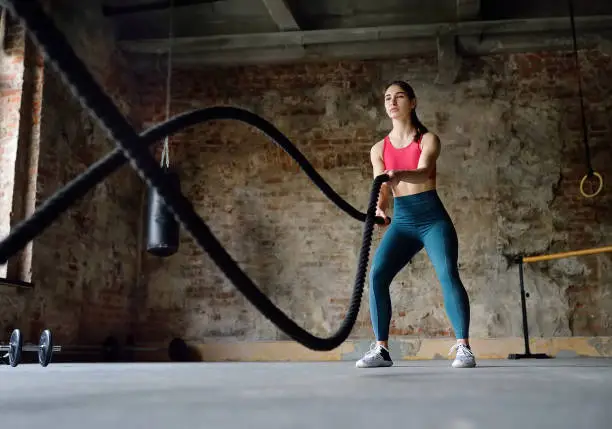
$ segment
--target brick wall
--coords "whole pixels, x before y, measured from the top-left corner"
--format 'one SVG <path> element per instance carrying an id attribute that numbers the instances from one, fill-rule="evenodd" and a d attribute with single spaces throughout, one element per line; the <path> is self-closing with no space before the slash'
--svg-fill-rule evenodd
<path id="1" fill-rule="evenodd" d="M 432 83 L 437 70 L 435 58 L 173 71 L 172 114 L 218 104 L 239 105 L 265 117 L 287 135 L 338 193 L 362 211 L 366 206 L 372 180 L 368 149 L 390 129 L 382 105 L 383 84 L 398 77 L 409 80 L 418 92 L 420 117 L 443 141 L 438 173 L 439 192 L 459 231 L 461 274 L 472 300 L 472 337 L 521 336 L 517 266 L 507 264 L 513 255 L 548 253 L 610 244 L 609 193 L 611 124 L 611 57 L 595 51 L 581 53 L 593 167 L 607 179 L 604 191 L 595 199 L 583 199 L 577 189 L 585 170 L 578 98 L 572 56 L 565 53 L 498 55 L 466 61 L 457 85 L 437 86 Z M 284 335 L 253 308 L 183 230 L 179 255 L 161 261 L 147 255 L 140 265 L 142 182 L 127 165 L 84 197 L 34 242 L 31 269 L 36 291 L 0 295 L 1 332 L 19 325 L 33 341 L 44 326 L 53 329 L 58 343 L 95 343 L 111 333 L 121 338 L 134 333 L 137 343 L 164 342 L 177 335 L 197 342 L 209 339 L 285 339 Z M 179 169 L 185 194 L 238 263 L 270 298 L 301 325 L 317 335 L 329 335 L 343 320 L 355 275 L 363 225 L 336 209 L 286 155 L 256 130 L 238 122 L 216 121 L 181 132 L 171 139 L 171 164 Z M 609 254 L 526 265 L 525 277 L 528 290 L 530 327 L 532 336 L 577 335 L 612 335 Z M 39 204 L 115 146 L 83 110 L 51 67 L 45 65 L 34 201 Z M 136 126 L 165 120 L 165 69 L 133 76 L 117 51 L 97 8 L 83 8 L 77 19 L 68 7 L 56 7 L 55 18 L 91 71 Z M 452 336 L 442 304 L 441 291 L 425 251 L 394 280 L 392 335 Z M 2 172 L 13 170 L 22 139 L 17 134 L 23 82 L 23 65 L 2 67 Z M 15 175 L 1 174 L 0 185 L 3 201 L 0 222 L 7 232 L 11 206 L 28 191 L 21 185 L 15 198 Z M 367 290 L 353 337 L 371 338 Z M 20 53 L 18 42 L 13 49 L 5 52 Z M 375 233 L 374 248 L 383 235 Z"/>
<path id="2" fill-rule="evenodd" d="M 2 28 L 5 35 L 4 45 L 0 52 L 0 199 L 0 237 L 4 236 L 10 232 L 11 212 L 15 174 L 15 162 L 17 155 L 18 138 L 20 111 L 24 69 L 24 31 L 6 12 L 2 14 L 3 23 Z M 7 263 L 0 267 L 0 277 L 7 277 Z"/>
<path id="3" fill-rule="evenodd" d="M 132 317 L 129 305 L 131 295 L 138 280 L 139 231 L 141 206 L 142 184 L 134 171 L 126 167 L 92 190 L 63 215 L 33 242 L 31 270 L 35 291 L 7 296 L 2 305 L 3 315 L 10 308 L 19 308 L 3 319 L 2 332 L 19 326 L 29 340 L 37 340 L 41 329 L 51 328 L 59 344 L 100 343 L 108 334 L 123 338 L 129 333 Z M 38 206 L 61 187 L 74 178 L 115 147 L 106 134 L 81 107 L 52 67 L 45 64 L 40 124 L 40 142 L 35 175 L 34 201 Z M 133 83 L 127 67 L 114 45 L 112 32 L 103 19 L 99 5 L 91 4 L 77 10 L 63 1 L 50 1 L 48 5 L 58 26 L 66 35 L 76 52 L 134 125 L 138 126 L 138 119 L 131 107 L 134 103 Z"/>
<path id="4" fill-rule="evenodd" d="M 265 117 L 287 135 L 342 197 L 363 211 L 366 206 L 372 179 L 367 150 L 390 129 L 384 114 L 382 96 L 385 82 L 401 77 L 416 86 L 421 120 L 441 136 L 443 147 L 438 170 L 439 192 L 459 232 L 461 274 L 472 301 L 472 337 L 521 336 L 521 322 L 517 266 L 508 264 L 508 259 L 519 253 L 537 254 L 610 244 L 611 228 L 609 184 L 596 199 L 581 198 L 578 184 L 585 172 L 583 147 L 580 136 L 579 103 L 572 56 L 563 52 L 485 57 L 466 61 L 458 83 L 444 88 L 433 84 L 437 66 L 434 58 L 379 61 L 173 71 L 172 113 L 219 104 L 239 105 Z M 172 139 L 171 160 L 181 173 L 183 191 L 237 262 L 270 298 L 301 325 L 317 335 L 328 335 L 338 327 L 346 311 L 357 263 L 363 225 L 342 213 L 320 193 L 285 153 L 254 129 L 238 122 L 216 121 L 181 132 Z M 142 341 L 162 341 L 176 334 L 197 341 L 214 338 L 251 339 L 283 339 L 283 335 L 250 305 L 190 237 L 183 235 L 180 253 L 163 261 L 148 257 L 143 266 L 149 282 L 134 304 L 141 316 L 137 337 Z M 600 255 L 527 265 L 525 277 L 529 293 L 530 335 L 611 335 L 610 255 Z M 392 335 L 452 336 L 442 304 L 441 290 L 424 251 L 397 277 L 392 286 L 393 314 Z M 611 57 L 595 51 L 581 53 L 593 167 L 608 179 L 612 173 L 609 146 L 612 136 L 610 119 Z M 144 119 L 152 123 L 164 120 L 164 75 L 151 72 L 139 76 Z M 367 292 L 353 336 L 371 338 Z M 376 233 L 374 247 L 382 235 Z"/>
<path id="5" fill-rule="evenodd" d="M 90 343 L 100 342 L 109 333 L 123 339 L 129 331 L 131 321 L 129 298 L 137 281 L 137 263 L 139 251 L 138 234 L 142 188 L 141 182 L 134 171 L 126 166 L 91 191 L 68 211 L 38 239 L 34 250 L 35 260 L 33 269 L 35 280 L 40 286 L 31 318 L 33 329 L 52 324 L 56 334 L 67 342 Z M 41 132 L 42 138 L 38 180 L 38 202 L 46 199 L 61 186 L 84 171 L 96 161 L 115 147 L 106 134 L 80 106 L 53 69 L 47 67 Z M 139 120 L 132 108 L 133 82 L 126 66 L 115 47 L 111 30 L 105 25 L 99 8 L 82 10 L 82 20 L 74 20 L 74 11 L 58 12 L 55 16 L 57 24 L 69 36 L 71 44 L 96 78 L 136 126 Z"/>
<path id="6" fill-rule="evenodd" d="M 17 153 L 14 162 L 14 175 L 11 220 L 11 228 L 34 213 L 36 202 L 36 183 L 40 145 L 40 124 L 44 77 L 44 61 L 37 48 L 30 38 L 25 38 L 25 46 L 23 58 L 23 79 L 20 97 L 20 113 L 18 125 Z M 31 241 L 19 252 L 10 259 L 7 272 L 7 279 L 15 279 L 27 282 L 31 282 L 32 254 L 33 243 Z"/>

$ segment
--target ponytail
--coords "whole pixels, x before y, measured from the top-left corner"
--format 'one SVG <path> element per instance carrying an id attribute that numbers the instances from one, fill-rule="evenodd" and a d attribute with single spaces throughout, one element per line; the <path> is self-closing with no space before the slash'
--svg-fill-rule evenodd
<path id="1" fill-rule="evenodd" d="M 412 124 L 416 129 L 416 133 L 415 140 L 419 141 L 424 134 L 428 132 L 428 130 L 426 126 L 421 122 L 417 115 L 416 110 L 412 110 L 411 113 L 411 120 Z"/>

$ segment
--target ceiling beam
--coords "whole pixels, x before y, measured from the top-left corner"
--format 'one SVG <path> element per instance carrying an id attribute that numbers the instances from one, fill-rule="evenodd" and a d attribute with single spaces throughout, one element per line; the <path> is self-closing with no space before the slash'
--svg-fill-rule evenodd
<path id="1" fill-rule="evenodd" d="M 166 10 L 172 7 L 180 7 L 189 6 L 207 3 L 214 3 L 221 0 L 162 0 L 160 1 L 154 1 L 147 3 L 143 3 L 125 6 L 103 5 L 102 8 L 103 15 L 107 17 L 130 14 L 135 14 L 159 10 Z"/>
<path id="2" fill-rule="evenodd" d="M 456 0 L 457 17 L 458 21 L 467 21 L 480 19 L 481 0 Z"/>
<path id="3" fill-rule="evenodd" d="M 293 14 L 285 0 L 262 0 L 272 18 L 281 31 L 294 31 L 301 30 Z"/>
<path id="4" fill-rule="evenodd" d="M 173 60 L 178 64 L 255 64 L 351 58 L 363 59 L 418 54 L 438 54 L 439 61 L 449 68 L 439 79 L 444 82 L 452 78 L 459 56 L 560 49 L 572 49 L 571 29 L 568 17 L 539 19 L 498 21 L 476 21 L 442 24 L 398 26 L 369 28 L 279 32 L 260 34 L 227 35 L 175 38 L 173 42 Z M 606 31 L 612 32 L 612 16 L 576 17 L 576 26 L 582 47 L 586 43 L 600 43 Z M 153 39 L 118 42 L 124 51 L 143 57 L 150 54 L 159 54 L 165 52 L 168 46 L 168 39 Z"/>
<path id="5" fill-rule="evenodd" d="M 448 33 L 438 35 L 437 42 L 438 72 L 435 81 L 436 84 L 443 85 L 454 84 L 457 78 L 462 64 L 462 57 L 458 51 L 458 45 L 459 39 L 455 34 Z"/>
<path id="6" fill-rule="evenodd" d="M 442 31 L 437 37 L 438 72 L 435 81 L 436 84 L 443 85 L 451 84 L 455 82 L 458 76 L 462 63 L 462 57 L 458 50 L 458 45 L 460 41 L 459 37 L 451 31 Z M 457 22 L 479 20 L 481 17 L 480 13 L 481 7 L 481 0 L 456 0 Z"/>

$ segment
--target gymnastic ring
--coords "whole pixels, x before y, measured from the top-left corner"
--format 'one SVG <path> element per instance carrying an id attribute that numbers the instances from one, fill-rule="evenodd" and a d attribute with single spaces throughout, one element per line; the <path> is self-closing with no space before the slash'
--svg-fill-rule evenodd
<path id="1" fill-rule="evenodd" d="M 588 173 L 583 177 L 580 183 L 580 191 L 582 195 L 586 198 L 591 198 L 599 194 L 603 188 L 603 180 L 601 175 L 597 172 L 592 172 L 592 174 L 588 174 Z M 586 180 L 590 175 L 592 175 L 596 176 L 599 180 L 599 186 L 597 190 L 593 193 L 591 194 L 587 194 L 584 190 L 584 184 Z"/>

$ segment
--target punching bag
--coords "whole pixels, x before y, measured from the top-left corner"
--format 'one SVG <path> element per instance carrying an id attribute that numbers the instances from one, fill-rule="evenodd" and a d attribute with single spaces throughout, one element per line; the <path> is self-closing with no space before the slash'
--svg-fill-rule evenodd
<path id="1" fill-rule="evenodd" d="M 146 222 L 147 226 L 146 233 L 146 247 L 148 252 L 153 255 L 159 257 L 167 257 L 172 255 L 177 252 L 179 245 L 179 232 L 180 226 L 172 214 L 167 208 L 163 200 L 153 187 L 149 187 Z M 164 174 L 168 183 L 178 192 L 180 192 L 180 181 L 177 173 L 167 168 L 163 168 Z"/>

